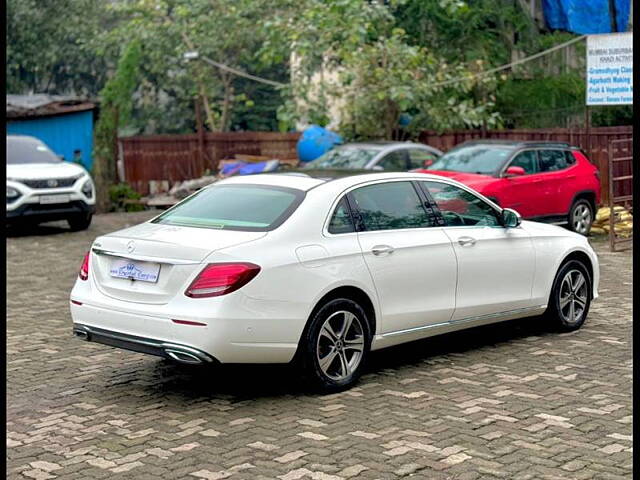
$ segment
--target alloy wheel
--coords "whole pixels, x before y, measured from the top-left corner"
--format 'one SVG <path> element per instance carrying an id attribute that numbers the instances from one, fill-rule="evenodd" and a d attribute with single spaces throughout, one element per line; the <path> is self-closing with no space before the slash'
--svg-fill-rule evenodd
<path id="1" fill-rule="evenodd" d="M 338 381 L 346 379 L 357 369 L 362 359 L 365 346 L 365 339 L 363 327 L 360 319 L 354 314 L 345 310 L 341 310 L 334 313 L 327 318 L 320 329 L 317 342 L 317 358 L 319 366 L 323 373 L 332 380 Z"/>
<path id="2" fill-rule="evenodd" d="M 592 215 L 591 210 L 586 204 L 582 203 L 575 207 L 573 212 L 572 221 L 573 230 L 578 233 L 582 234 L 586 234 L 588 231 L 592 222 Z"/>
<path id="3" fill-rule="evenodd" d="M 578 270 L 570 270 L 564 277 L 561 283 L 559 300 L 560 312 L 567 324 L 572 325 L 577 324 L 581 319 L 587 305 L 588 297 L 588 284 L 583 273 Z"/>

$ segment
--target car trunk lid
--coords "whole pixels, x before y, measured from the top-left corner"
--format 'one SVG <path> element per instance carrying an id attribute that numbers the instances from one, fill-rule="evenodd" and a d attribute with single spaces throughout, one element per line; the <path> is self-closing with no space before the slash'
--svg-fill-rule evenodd
<path id="1" fill-rule="evenodd" d="M 207 256 L 214 251 L 244 243 L 254 241 L 265 236 L 266 232 L 237 231 L 145 223 L 98 238 L 94 243 L 91 252 L 90 272 L 98 289 L 104 294 L 120 300 L 143 303 L 164 304 L 186 287 L 187 281 L 202 267 L 202 263 Z M 130 272 L 151 272 L 151 279 L 156 281 L 132 280 L 133 274 L 128 279 L 115 276 L 118 269 L 125 268 L 128 264 Z"/>

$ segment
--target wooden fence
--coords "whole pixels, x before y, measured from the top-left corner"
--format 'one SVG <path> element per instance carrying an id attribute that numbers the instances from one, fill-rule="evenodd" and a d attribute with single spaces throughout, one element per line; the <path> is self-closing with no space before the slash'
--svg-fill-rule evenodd
<path id="1" fill-rule="evenodd" d="M 296 145 L 301 133 L 253 132 L 209 133 L 200 136 L 196 134 L 139 136 L 120 138 L 120 144 L 126 182 L 143 195 L 149 194 L 149 181 L 167 181 L 171 184 L 179 181 L 201 177 L 208 170 L 215 170 L 220 159 L 233 158 L 234 154 L 259 155 L 283 159 L 297 158 Z"/>
<path id="2" fill-rule="evenodd" d="M 219 159 L 232 158 L 234 154 L 262 155 L 274 158 L 288 159 L 296 157 L 296 146 L 300 133 L 256 132 L 205 133 L 203 134 L 139 136 L 120 139 L 122 158 L 124 162 L 125 180 L 143 195 L 149 194 L 149 181 L 167 181 L 171 184 L 178 181 L 200 177 L 207 169 L 214 170 Z M 423 131 L 419 136 L 419 141 L 446 151 L 458 144 L 467 140 L 484 138 L 514 140 L 566 142 L 582 148 L 600 171 L 602 186 L 602 202 L 607 204 L 609 175 L 608 160 L 608 147 L 611 140 L 632 138 L 633 126 L 591 127 L 588 132 L 583 128 L 530 129 L 508 130 L 458 130 L 441 133 L 433 131 Z"/>

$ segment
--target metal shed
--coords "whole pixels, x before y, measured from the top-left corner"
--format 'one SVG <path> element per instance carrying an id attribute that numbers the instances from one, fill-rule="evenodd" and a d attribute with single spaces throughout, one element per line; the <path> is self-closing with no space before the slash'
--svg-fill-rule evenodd
<path id="1" fill-rule="evenodd" d="M 97 103 L 75 97 L 40 94 L 30 95 L 6 95 L 7 134 L 16 134 L 33 136 L 39 139 L 49 146 L 55 153 L 63 157 L 67 161 L 73 161 L 79 156 L 84 167 L 90 170 L 92 165 L 94 116 L 97 108 Z"/>

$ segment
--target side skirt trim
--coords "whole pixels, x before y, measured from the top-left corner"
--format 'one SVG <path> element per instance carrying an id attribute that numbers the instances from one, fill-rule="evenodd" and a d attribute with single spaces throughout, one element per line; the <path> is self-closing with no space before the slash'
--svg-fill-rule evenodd
<path id="1" fill-rule="evenodd" d="M 517 309 L 502 312 L 470 317 L 446 322 L 442 322 L 413 328 L 386 333 L 381 335 L 382 338 L 412 333 L 439 327 L 448 326 L 456 326 L 465 323 L 470 323 L 496 319 L 494 320 L 498 321 L 504 317 L 508 317 L 536 311 L 546 308 L 546 305 L 539 305 L 535 306 Z"/>

